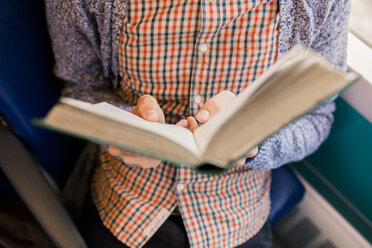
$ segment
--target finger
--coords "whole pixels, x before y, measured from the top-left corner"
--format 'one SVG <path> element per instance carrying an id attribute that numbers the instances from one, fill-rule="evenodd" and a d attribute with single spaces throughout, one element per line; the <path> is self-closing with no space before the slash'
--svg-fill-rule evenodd
<path id="1" fill-rule="evenodd" d="M 132 114 L 133 113 L 141 117 L 146 120 L 154 122 L 163 122 L 164 124 L 164 115 L 156 99 L 150 95 L 143 95 L 138 99 L 137 106 L 136 108 L 132 110 Z"/>
<path id="2" fill-rule="evenodd" d="M 160 116 L 158 114 L 157 108 L 158 104 L 155 98 L 149 95 L 144 95 L 139 98 L 137 105 L 138 105 L 138 109 L 141 114 L 142 117 L 146 120 L 156 122 L 158 121 Z"/>
<path id="3" fill-rule="evenodd" d="M 134 158 L 132 157 L 122 156 L 121 158 L 123 162 L 129 165 L 134 166 L 138 166 L 144 168 L 153 168 L 158 166 L 161 162 L 161 160 L 145 157 Z"/>
<path id="4" fill-rule="evenodd" d="M 194 132 L 194 130 L 198 128 L 198 124 L 195 118 L 190 116 L 190 117 L 187 118 L 187 120 L 190 131 Z"/>
<path id="5" fill-rule="evenodd" d="M 199 122 L 204 123 L 208 121 L 210 119 L 218 112 L 224 107 L 234 100 L 235 98 L 236 100 L 236 96 L 230 91 L 225 90 L 219 93 L 207 101 L 203 106 L 200 111 L 196 114 L 196 118 Z"/>
<path id="6" fill-rule="evenodd" d="M 174 125 L 180 126 L 186 128 L 188 128 L 188 121 L 185 119 L 183 119 L 181 120 Z"/>
<path id="7" fill-rule="evenodd" d="M 257 146 L 251 150 L 247 156 L 247 158 L 251 158 L 256 156 L 258 152 L 258 147 Z"/>
<path id="8" fill-rule="evenodd" d="M 121 156 L 121 150 L 112 146 L 109 146 L 108 149 L 108 151 L 111 155 L 116 156 Z"/>
<path id="9" fill-rule="evenodd" d="M 239 160 L 238 160 L 235 165 L 238 166 L 243 166 L 245 164 L 246 158 L 244 158 Z"/>
<path id="10" fill-rule="evenodd" d="M 111 154 L 113 156 L 120 156 L 137 157 L 141 156 L 142 155 L 138 155 L 138 154 L 126 151 L 120 149 L 112 146 L 109 146 L 108 149 L 109 154 Z"/>
<path id="11" fill-rule="evenodd" d="M 129 152 L 121 150 L 117 148 L 110 146 L 109 145 L 108 151 L 112 156 L 118 157 L 125 163 L 129 165 L 135 166 L 139 166 L 145 168 L 153 168 L 158 166 L 161 162 L 161 160 L 150 158 L 144 156 Z"/>

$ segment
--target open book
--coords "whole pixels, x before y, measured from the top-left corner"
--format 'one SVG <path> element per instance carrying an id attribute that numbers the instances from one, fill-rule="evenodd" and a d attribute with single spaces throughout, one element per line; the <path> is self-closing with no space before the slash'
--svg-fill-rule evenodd
<path id="1" fill-rule="evenodd" d="M 92 104 L 68 98 L 61 98 L 59 103 L 54 106 L 43 120 L 39 121 L 39 125 L 45 126 L 61 132 L 84 138 L 97 143 L 110 145 L 151 157 L 157 158 L 196 168 L 205 164 L 212 164 L 218 167 L 227 168 L 255 147 L 293 121 L 311 111 L 319 105 L 358 79 L 358 75 L 351 73 L 344 74 L 338 71 L 327 61 L 323 57 L 301 47 L 295 47 L 280 60 L 267 70 L 258 80 L 245 90 L 231 103 L 224 108 L 210 120 L 196 129 L 193 133 L 188 129 L 173 125 L 149 122 L 107 103 Z"/>

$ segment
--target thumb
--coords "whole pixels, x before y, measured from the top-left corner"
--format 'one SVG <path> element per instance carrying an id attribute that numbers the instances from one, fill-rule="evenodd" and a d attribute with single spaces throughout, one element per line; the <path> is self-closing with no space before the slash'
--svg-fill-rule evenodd
<path id="1" fill-rule="evenodd" d="M 138 101 L 136 108 L 132 110 L 132 113 L 137 115 L 148 121 L 156 122 L 160 122 L 164 123 L 165 122 L 164 117 L 164 115 L 156 99 L 153 97 L 149 95 L 144 95 L 139 98 Z"/>

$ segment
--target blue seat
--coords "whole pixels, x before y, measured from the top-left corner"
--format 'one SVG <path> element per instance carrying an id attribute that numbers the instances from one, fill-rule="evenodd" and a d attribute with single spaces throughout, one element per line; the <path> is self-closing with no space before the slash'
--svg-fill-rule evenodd
<path id="1" fill-rule="evenodd" d="M 83 144 L 69 137 L 63 136 L 40 129 L 30 124 L 30 119 L 43 116 L 57 100 L 60 85 L 52 74 L 53 60 L 45 22 L 43 1 L 5 0 L 0 2 L 0 114 L 8 124 L 10 129 L 18 138 L 28 151 L 52 176 L 58 183 L 62 186 Z M 284 214 L 302 198 L 305 189 L 290 169 L 286 167 L 282 167 L 273 171 L 273 176 L 271 193 L 272 207 L 270 215 L 272 223 L 276 223 Z M 53 236 L 52 230 L 46 231 Z M 48 225 L 44 223 L 44 228 L 48 229 Z M 53 241 L 58 242 L 57 237 Z"/>
<path id="2" fill-rule="evenodd" d="M 54 178 L 60 186 L 62 186 L 82 146 L 82 142 L 47 131 L 34 126 L 29 122 L 32 117 L 43 117 L 58 99 L 59 84 L 52 74 L 53 59 L 46 27 L 42 1 L 0 1 L 0 113 L 14 132 L 39 162 Z"/>
<path id="3" fill-rule="evenodd" d="M 0 169 L 0 192 L 2 199 L 13 200 L 18 197 L 1 172 L 4 171 L 14 187 L 34 215 L 58 247 L 86 247 L 76 228 L 57 197 L 51 189 L 49 184 L 39 170 L 40 165 L 52 176 L 57 184 L 62 187 L 83 145 L 80 141 L 43 130 L 30 124 L 30 118 L 43 116 L 57 100 L 60 86 L 52 75 L 53 58 L 46 28 L 43 1 L 9 0 L 0 1 L 0 115 L 2 119 L 0 123 Z M 3 127 L 4 121 L 7 123 L 7 127 Z"/>
<path id="4" fill-rule="evenodd" d="M 305 193 L 305 189 L 303 185 L 299 180 L 292 170 L 287 166 L 283 166 L 272 171 L 272 175 L 271 194 L 270 193 L 271 201 L 271 209 L 270 216 L 271 224 L 274 225 L 278 222 L 278 220 L 301 200 Z"/>

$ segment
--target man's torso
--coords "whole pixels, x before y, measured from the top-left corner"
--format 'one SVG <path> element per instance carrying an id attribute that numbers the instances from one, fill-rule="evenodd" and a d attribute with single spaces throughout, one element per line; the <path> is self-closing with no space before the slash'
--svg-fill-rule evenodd
<path id="1" fill-rule="evenodd" d="M 195 115 L 205 101 L 222 90 L 229 90 L 237 94 L 246 88 L 274 62 L 276 57 L 279 15 L 277 1 L 239 1 L 235 0 L 223 1 L 212 0 L 196 1 L 167 1 L 128 1 L 119 48 L 119 69 L 121 78 L 119 94 L 128 104 L 134 105 L 139 96 L 146 94 L 154 95 L 165 113 L 167 123 L 174 123 L 187 115 Z M 119 240 L 131 247 L 138 247 L 144 244 L 178 205 L 190 240 L 190 247 L 234 247 L 242 243 L 257 233 L 266 220 L 269 212 L 270 172 L 252 170 L 246 167 L 232 168 L 224 175 L 205 175 L 180 166 L 163 164 L 154 169 L 142 169 L 129 166 L 102 151 L 101 156 L 102 166 L 95 171 L 92 187 L 93 199 L 104 223 Z"/>

